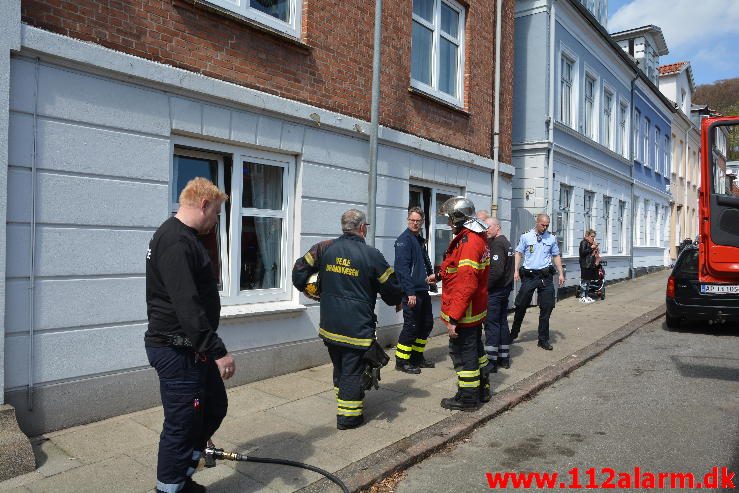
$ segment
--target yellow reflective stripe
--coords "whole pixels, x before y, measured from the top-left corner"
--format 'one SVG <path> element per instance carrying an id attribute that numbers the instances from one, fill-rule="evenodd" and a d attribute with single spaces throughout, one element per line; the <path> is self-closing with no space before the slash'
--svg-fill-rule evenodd
<path id="1" fill-rule="evenodd" d="M 305 261 L 311 266 L 314 266 L 315 261 L 311 253 L 309 252 L 307 252 L 304 256 Z"/>
<path id="2" fill-rule="evenodd" d="M 481 374 L 479 369 L 475 370 L 464 370 L 456 372 L 459 377 L 464 378 L 472 378 L 477 377 Z"/>
<path id="3" fill-rule="evenodd" d="M 412 350 L 418 352 L 423 353 L 425 350 L 425 346 L 415 346 L 415 344 L 412 348 Z"/>
<path id="4" fill-rule="evenodd" d="M 415 341 L 416 344 L 420 344 L 424 345 L 428 342 L 426 341 L 428 340 L 424 339 L 417 338 Z"/>
<path id="5" fill-rule="evenodd" d="M 361 409 L 357 410 L 344 410 L 340 408 L 338 409 L 337 410 L 337 415 L 344 416 L 360 416 L 364 413 Z"/>
<path id="6" fill-rule="evenodd" d="M 394 273 L 394 269 L 392 267 L 388 267 L 384 273 L 378 278 L 378 281 L 382 284 L 386 282 L 390 276 Z"/>
<path id="7" fill-rule="evenodd" d="M 458 264 L 458 268 L 465 266 L 471 267 L 478 270 L 484 270 L 489 264 L 489 260 L 486 260 L 480 263 L 474 261 L 470 259 L 463 259 Z"/>
<path id="8" fill-rule="evenodd" d="M 337 398 L 337 402 L 338 406 L 350 409 L 355 409 L 362 408 L 363 406 L 363 401 L 348 401 L 342 400 Z"/>
<path id="9" fill-rule="evenodd" d="M 319 329 L 319 334 L 327 339 L 335 341 L 349 344 L 357 346 L 367 347 L 371 346 L 373 339 L 368 339 L 354 338 L 347 336 L 342 335 L 329 332 L 322 328 Z"/>
<path id="10" fill-rule="evenodd" d="M 408 346 L 398 343 L 396 347 L 395 356 L 398 358 L 403 359 L 405 360 L 410 359 L 410 355 L 412 351 L 412 347 Z"/>
<path id="11" fill-rule="evenodd" d="M 404 351 L 411 351 L 411 346 L 408 346 L 398 343 L 396 347 L 396 349 L 398 349 Z"/>
<path id="12" fill-rule="evenodd" d="M 482 367 L 486 366 L 487 365 L 489 360 L 487 355 L 483 356 L 482 355 L 479 359 L 479 366 Z"/>
<path id="13" fill-rule="evenodd" d="M 475 388 L 480 386 L 480 382 L 479 380 L 473 381 L 460 381 L 462 380 L 458 381 L 458 386 L 462 388 Z"/>
<path id="14" fill-rule="evenodd" d="M 448 315 L 442 311 L 440 313 L 441 318 L 446 321 L 449 321 L 450 319 L 449 315 Z"/>
<path id="15" fill-rule="evenodd" d="M 446 273 L 456 273 L 458 269 L 454 267 L 447 267 L 446 269 Z"/>
<path id="16" fill-rule="evenodd" d="M 478 322 L 482 320 L 486 317 L 487 313 L 487 309 L 481 313 L 477 315 L 473 316 L 465 316 L 457 322 L 462 323 L 471 323 Z"/>

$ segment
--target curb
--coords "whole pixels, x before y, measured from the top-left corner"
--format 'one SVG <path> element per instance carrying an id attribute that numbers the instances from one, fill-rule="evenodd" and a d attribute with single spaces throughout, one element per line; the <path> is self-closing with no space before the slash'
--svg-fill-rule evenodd
<path id="1" fill-rule="evenodd" d="M 595 342 L 520 381 L 495 395 L 491 402 L 475 412 L 460 412 L 409 436 L 354 463 L 335 473 L 347 486 L 351 492 L 356 492 L 365 489 L 397 471 L 406 469 L 421 461 L 443 447 L 458 441 L 494 417 L 530 398 L 542 390 L 604 352 L 614 345 L 628 337 L 641 327 L 664 316 L 664 306 L 652 310 L 636 318 Z M 336 486 L 327 479 L 321 479 L 299 490 L 298 493 L 316 493 L 329 491 Z"/>

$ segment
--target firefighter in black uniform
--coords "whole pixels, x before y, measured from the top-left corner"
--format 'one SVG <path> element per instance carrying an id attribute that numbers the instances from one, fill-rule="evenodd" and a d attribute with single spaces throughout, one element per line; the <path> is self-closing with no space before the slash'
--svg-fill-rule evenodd
<path id="1" fill-rule="evenodd" d="M 514 264 L 514 254 L 510 241 L 502 234 L 500 223 L 497 218 L 486 218 L 485 223 L 489 226 L 486 232 L 490 254 L 490 268 L 488 280 L 488 309 L 485 327 L 485 349 L 488 356 L 488 364 L 491 372 L 496 372 L 498 367 L 510 368 L 510 352 L 511 337 L 508 324 L 507 315 L 509 297 L 513 288 Z"/>
<path id="2" fill-rule="evenodd" d="M 205 488 L 193 481 L 191 477 L 208 440 L 219 427 L 227 412 L 227 397 L 223 381 L 234 375 L 235 363 L 217 333 L 220 314 L 220 299 L 209 253 L 197 237 L 213 230 L 222 204 L 228 197 L 206 178 L 196 178 L 187 183 L 180 195 L 178 213 L 163 223 L 150 241 L 146 259 L 146 291 L 148 326 L 145 336 L 145 345 L 149 363 L 156 369 L 160 382 L 160 391 L 164 412 L 164 423 L 158 450 L 156 491 L 165 493 L 188 492 L 204 492 Z"/>
<path id="3" fill-rule="evenodd" d="M 394 272 L 380 251 L 365 244 L 364 240 L 369 225 L 363 212 L 351 208 L 341 216 L 342 237 L 316 244 L 302 257 L 297 260 L 293 269 L 293 284 L 299 291 L 304 291 L 312 274 L 320 273 L 320 321 L 319 336 L 324 340 L 334 367 L 333 378 L 337 401 L 337 429 L 342 430 L 359 427 L 364 421 L 363 414 L 364 391 L 361 380 L 367 364 L 363 357 L 375 340 L 376 318 L 374 312 L 378 292 L 387 305 L 399 305 L 402 300 L 402 290 Z"/>

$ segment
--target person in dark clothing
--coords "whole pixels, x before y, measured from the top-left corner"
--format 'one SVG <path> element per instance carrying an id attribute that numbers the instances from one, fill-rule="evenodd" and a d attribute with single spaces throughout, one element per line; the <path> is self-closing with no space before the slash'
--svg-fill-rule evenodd
<path id="1" fill-rule="evenodd" d="M 412 207 L 408 214 L 408 227 L 395 241 L 395 259 L 394 268 L 404 293 L 403 304 L 403 327 L 399 336 L 395 354 L 397 370 L 412 374 L 420 374 L 422 368 L 433 368 L 436 364 L 424 358 L 424 352 L 428 337 L 433 327 L 433 316 L 429 291 L 429 285 L 435 282 L 432 266 L 426 250 L 424 238 L 419 233 L 425 217 L 421 207 Z"/>
<path id="2" fill-rule="evenodd" d="M 489 218 L 484 221 L 489 226 L 486 231 L 490 253 L 490 267 L 488 279 L 488 308 L 485 329 L 485 349 L 488 356 L 488 365 L 491 372 L 496 372 L 498 367 L 510 368 L 510 352 L 511 337 L 508 324 L 507 315 L 509 298 L 513 287 L 514 263 L 514 253 L 510 242 L 501 232 L 500 221 L 496 218 Z"/>
<path id="3" fill-rule="evenodd" d="M 148 360 L 157 372 L 160 382 L 160 391 L 164 412 L 164 423 L 159 444 L 156 491 L 166 493 L 206 491 L 204 487 L 194 482 L 191 477 L 208 440 L 219 427 L 227 412 L 227 398 L 223 380 L 234 376 L 235 362 L 217 333 L 220 315 L 220 298 L 209 255 L 198 237 L 212 231 L 222 204 L 228 197 L 206 178 L 196 178 L 187 183 L 180 195 L 178 212 L 161 225 L 150 242 L 146 257 L 146 291 L 148 326 L 144 339 Z"/>
<path id="4" fill-rule="evenodd" d="M 581 273 L 580 296 L 580 302 L 587 304 L 595 302 L 595 300 L 589 296 L 589 290 L 590 282 L 598 279 L 598 267 L 596 264 L 596 253 L 599 246 L 595 241 L 596 235 L 596 231 L 592 229 L 587 229 L 583 239 L 580 243 L 579 248 L 579 262 Z"/>
<path id="5" fill-rule="evenodd" d="M 387 305 L 400 305 L 402 298 L 402 290 L 393 269 L 389 265 L 380 251 L 365 244 L 364 239 L 370 226 L 364 213 L 355 209 L 350 209 L 341 216 L 341 224 L 343 235 L 336 239 L 317 243 L 302 257 L 295 262 L 292 279 L 295 287 L 303 293 L 313 274 L 319 273 L 320 299 L 320 322 L 319 335 L 327 346 L 334 369 L 333 374 L 334 388 L 337 398 L 337 429 L 342 430 L 359 427 L 364 422 L 363 413 L 364 390 L 361 379 L 367 364 L 363 356 L 375 343 L 376 318 L 374 312 L 378 293 Z"/>

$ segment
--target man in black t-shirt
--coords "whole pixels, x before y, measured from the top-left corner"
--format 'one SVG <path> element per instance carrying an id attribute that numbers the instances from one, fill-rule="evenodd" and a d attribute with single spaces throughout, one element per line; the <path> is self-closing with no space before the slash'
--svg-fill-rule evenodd
<path id="1" fill-rule="evenodd" d="M 485 220 L 488 227 L 487 234 L 490 253 L 490 266 L 488 282 L 488 309 L 485 327 L 485 349 L 488 356 L 489 369 L 494 373 L 498 367 L 510 368 L 510 353 L 511 335 L 509 329 L 507 317 L 509 299 L 513 286 L 514 264 L 513 250 L 509 241 L 502 233 L 500 223 L 497 218 L 489 218 Z"/>
<path id="2" fill-rule="evenodd" d="M 146 291 L 148 326 L 145 336 L 146 351 L 150 364 L 156 369 L 160 382 L 160 391 L 164 412 L 164 424 L 160 439 L 157 466 L 157 492 L 202 492 L 206 489 L 191 479 L 208 440 L 218 428 L 226 414 L 227 398 L 223 381 L 234 375 L 235 363 L 217 333 L 220 314 L 220 298 L 209 255 L 198 236 L 213 230 L 222 204 L 228 197 L 206 178 L 196 178 L 187 183 L 180 195 L 178 212 L 161 225 L 150 242 L 146 257 Z"/>

